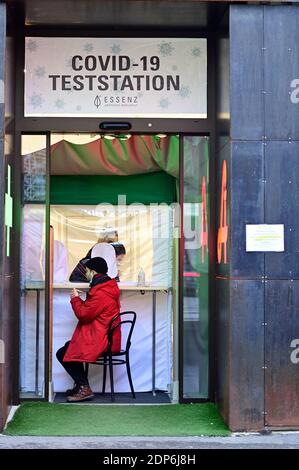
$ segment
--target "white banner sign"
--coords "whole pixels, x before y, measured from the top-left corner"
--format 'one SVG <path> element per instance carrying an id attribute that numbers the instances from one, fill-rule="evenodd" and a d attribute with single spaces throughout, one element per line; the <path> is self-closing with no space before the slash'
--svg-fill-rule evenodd
<path id="1" fill-rule="evenodd" d="M 284 252 L 284 224 L 258 224 L 256 225 L 246 225 L 246 252 Z"/>
<path id="2" fill-rule="evenodd" d="M 207 118 L 207 48 L 206 39 L 202 38 L 64 38 L 29 37 L 26 40 L 25 65 L 25 116 L 106 117 L 134 117 Z"/>

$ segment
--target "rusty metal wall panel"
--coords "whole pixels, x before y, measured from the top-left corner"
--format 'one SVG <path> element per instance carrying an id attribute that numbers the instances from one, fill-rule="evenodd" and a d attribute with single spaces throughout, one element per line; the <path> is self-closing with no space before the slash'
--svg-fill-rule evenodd
<path id="1" fill-rule="evenodd" d="M 264 35 L 265 41 L 264 45 L 265 65 L 264 71 L 265 77 L 265 136 L 269 139 L 286 139 L 290 138 L 295 139 L 299 139 L 299 103 L 295 104 L 291 100 L 293 88 L 291 84 L 294 79 L 298 79 L 297 89 L 299 85 L 299 30 L 298 26 L 299 18 L 299 6 L 288 6 L 269 6 L 264 8 Z"/>
<path id="2" fill-rule="evenodd" d="M 229 327 L 230 323 L 229 319 L 230 313 L 230 281 L 227 279 L 218 279 L 216 281 L 216 306 L 214 326 L 215 358 L 215 368 L 216 372 L 215 383 L 215 400 L 224 419 L 227 423 L 229 420 L 229 347 Z"/>
<path id="3" fill-rule="evenodd" d="M 270 426 L 299 426 L 299 382 L 298 365 L 291 362 L 291 341 L 298 339 L 298 360 L 299 356 L 299 253 L 299 105 L 291 102 L 291 81 L 299 77 L 299 6 L 290 5 L 270 6 L 236 5 L 230 7 L 231 91 L 232 152 L 231 171 L 231 275 L 245 280 L 232 280 L 230 295 L 230 345 L 229 424 L 231 429 L 263 429 L 263 401 L 266 397 L 267 414 L 266 424 Z M 249 223 L 283 223 L 285 227 L 285 253 L 245 253 L 245 220 Z M 261 160 L 254 159 L 254 145 L 261 148 Z M 255 282 L 245 278 L 268 276 Z M 267 369 L 263 372 L 263 358 L 266 359 Z M 257 104 L 258 87 L 261 93 Z M 265 123 L 264 132 L 260 132 L 263 128 L 263 119 Z M 266 331 L 264 326 L 266 314 Z M 263 176 L 266 182 L 262 184 Z M 252 34 L 256 29 L 257 35 Z"/>
<path id="4" fill-rule="evenodd" d="M 246 140 L 246 139 L 257 140 L 261 139 L 264 133 L 263 85 L 263 8 L 259 6 L 234 5 L 230 7 L 230 96 L 231 122 L 231 135 L 233 139 L 237 139 Z"/>
<path id="5" fill-rule="evenodd" d="M 231 281 L 231 287 L 230 291 L 231 299 L 230 326 L 230 400 L 230 410 L 229 425 L 231 430 L 261 430 L 264 426 L 264 372 L 263 368 L 264 364 L 264 329 L 262 325 L 264 321 L 264 283 L 261 281 L 239 280 Z"/>
<path id="6" fill-rule="evenodd" d="M 51 28 L 63 28 L 67 26 L 79 25 L 85 28 L 97 28 L 110 30 L 117 27 L 123 30 L 130 28 L 165 28 L 169 27 L 207 29 L 214 31 L 222 18 L 226 8 L 226 2 L 220 3 L 213 1 L 175 0 L 171 2 L 167 0 L 98 0 L 52 0 L 24 0 L 20 1 L 8 1 L 8 8 L 12 5 L 19 15 L 25 10 L 25 24 Z"/>
<path id="7" fill-rule="evenodd" d="M 266 344 L 265 348 L 266 368 L 265 373 L 266 385 L 265 390 L 266 416 L 266 425 L 273 426 L 279 427 L 298 426 L 299 420 L 299 314 L 299 281 L 271 281 L 266 282 Z M 295 340 L 297 347 L 297 354 L 296 351 L 296 346 L 291 342 Z"/>
<path id="8" fill-rule="evenodd" d="M 217 259 L 217 248 L 215 257 L 216 263 L 215 267 L 216 281 L 212 284 L 214 287 L 214 292 L 211 290 L 213 312 L 210 312 L 210 345 L 212 349 L 210 356 L 210 368 L 211 386 L 213 386 L 214 399 L 226 423 L 229 421 L 229 331 L 230 297 L 229 293 L 230 283 L 228 279 L 230 274 L 229 268 L 230 252 L 230 235 L 228 231 L 228 238 L 226 246 L 227 263 L 224 263 L 224 253 L 220 264 Z M 223 162 L 227 163 L 226 206 L 227 223 L 230 227 L 230 170 L 231 148 L 229 133 L 229 38 L 219 37 L 217 41 L 216 74 L 217 79 L 216 112 L 217 120 L 216 127 L 217 131 L 216 144 L 215 171 L 215 190 L 216 194 L 215 201 L 215 238 L 217 247 L 217 239 L 221 223 L 220 213 L 221 205 Z"/>
<path id="9" fill-rule="evenodd" d="M 265 258 L 265 275 L 270 278 L 275 279 L 299 279 L 299 142 L 276 142 L 272 141 L 267 143 L 265 147 L 265 171 L 266 185 L 265 198 L 265 222 L 271 224 L 285 224 L 285 251 L 280 253 L 266 253 Z"/>
<path id="10" fill-rule="evenodd" d="M 232 277 L 248 279 L 262 277 L 264 270 L 264 254 L 260 253 L 246 252 L 246 224 L 258 224 L 264 222 L 264 192 L 263 173 L 264 163 L 262 142 L 232 142 L 231 170 L 231 272 Z"/>
<path id="11" fill-rule="evenodd" d="M 216 244 L 220 228 L 221 222 L 220 212 L 223 201 L 221 201 L 222 193 L 222 171 L 224 162 L 226 162 L 227 173 L 226 192 L 226 203 L 225 201 L 226 220 L 228 227 L 228 239 L 226 245 L 226 254 L 227 258 L 225 264 L 224 255 L 224 247 L 222 244 L 221 262 L 218 261 L 217 252 L 216 253 L 216 274 L 226 277 L 230 277 L 230 196 L 231 174 L 230 164 L 231 158 L 231 145 L 228 136 L 219 136 L 217 141 L 216 158 L 215 166 L 216 168 L 216 214 L 215 219 L 216 225 L 215 229 L 216 233 Z"/>
<path id="12" fill-rule="evenodd" d="M 18 314 L 18 310 L 13 299 L 12 295 L 14 279 L 14 274 L 7 274 L 4 276 L 3 289 L 3 315 L 5 319 L 3 326 L 3 336 L 5 343 L 4 385 L 6 401 L 9 406 L 12 404 L 13 392 L 12 388 L 13 380 L 14 368 L 19 366 L 16 363 L 16 348 L 14 344 L 14 337 L 13 337 L 16 318 L 15 318 Z"/>
<path id="13" fill-rule="evenodd" d="M 230 9 L 230 90 L 231 128 L 230 199 L 231 203 L 230 226 L 231 250 L 230 261 L 229 314 L 228 318 L 229 344 L 228 358 L 229 364 L 228 404 L 229 414 L 228 424 L 232 431 L 261 430 L 264 426 L 264 332 L 264 284 L 262 278 L 264 274 L 264 253 L 246 253 L 246 224 L 255 224 L 264 223 L 264 148 L 263 144 L 264 128 L 263 75 L 263 6 L 232 5 Z"/>

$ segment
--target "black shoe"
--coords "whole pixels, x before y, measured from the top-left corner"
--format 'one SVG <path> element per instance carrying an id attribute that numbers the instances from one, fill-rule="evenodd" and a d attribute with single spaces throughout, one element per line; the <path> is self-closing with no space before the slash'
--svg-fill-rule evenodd
<path id="1" fill-rule="evenodd" d="M 65 393 L 67 397 L 68 396 L 71 396 L 76 393 L 78 389 L 78 385 L 74 382 L 74 387 L 71 389 L 67 389 Z"/>

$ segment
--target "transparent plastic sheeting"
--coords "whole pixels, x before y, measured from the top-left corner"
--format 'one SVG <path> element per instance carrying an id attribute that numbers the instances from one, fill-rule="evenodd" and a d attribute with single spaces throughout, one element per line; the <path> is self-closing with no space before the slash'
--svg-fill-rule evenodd
<path id="1" fill-rule="evenodd" d="M 172 228 L 173 224 L 172 209 L 165 205 L 154 211 L 148 206 L 128 206 L 115 207 L 109 206 L 51 206 L 51 224 L 54 228 L 54 285 L 68 280 L 70 274 L 77 263 L 97 241 L 104 229 L 111 228 L 117 230 L 119 242 L 124 244 L 127 254 L 119 265 L 120 280 L 125 283 L 137 283 L 139 269 L 143 267 L 147 285 L 172 286 Z M 31 282 L 44 280 L 45 233 L 44 206 L 27 204 L 24 208 L 23 218 L 22 275 L 23 293 L 21 315 L 21 341 L 22 359 L 21 390 L 25 392 L 35 391 L 35 370 L 36 292 L 26 290 L 26 286 Z M 138 292 L 121 291 L 121 310 L 135 310 L 138 316 L 132 341 L 131 354 L 132 373 L 136 391 L 151 391 L 152 379 L 152 293 L 148 292 L 143 295 Z M 166 391 L 171 381 L 172 353 L 172 303 L 171 294 L 160 291 L 157 295 L 156 358 L 156 388 Z M 71 381 L 56 359 L 55 353 L 71 336 L 77 322 L 69 302 L 69 290 L 54 289 L 53 312 L 53 379 L 55 392 L 63 391 L 71 385 Z M 129 391 L 125 367 L 116 367 L 116 391 Z M 91 366 L 91 383 L 97 392 L 100 386 L 100 367 Z M 39 366 L 39 384 L 43 382 L 43 368 Z M 41 339 L 39 348 L 44 347 Z"/>

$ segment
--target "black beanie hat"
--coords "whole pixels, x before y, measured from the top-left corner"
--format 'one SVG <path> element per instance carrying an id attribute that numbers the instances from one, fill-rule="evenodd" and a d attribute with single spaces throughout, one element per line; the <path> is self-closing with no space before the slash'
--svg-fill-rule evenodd
<path id="1" fill-rule="evenodd" d="M 88 260 L 88 261 L 84 263 L 86 267 L 97 272 L 97 273 L 106 274 L 107 274 L 108 268 L 106 261 L 103 258 L 99 257 L 95 257 Z"/>

